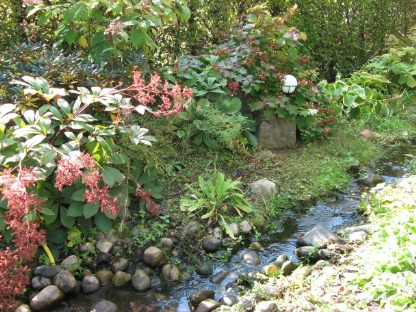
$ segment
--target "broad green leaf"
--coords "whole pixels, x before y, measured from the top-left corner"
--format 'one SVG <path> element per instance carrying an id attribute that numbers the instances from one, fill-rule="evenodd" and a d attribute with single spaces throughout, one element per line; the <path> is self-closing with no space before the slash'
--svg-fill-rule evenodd
<path id="1" fill-rule="evenodd" d="M 239 112 L 241 108 L 241 100 L 235 97 L 230 100 L 232 101 L 224 100 L 220 103 L 219 110 L 222 112 L 230 114 L 235 114 Z"/>
<path id="2" fill-rule="evenodd" d="M 202 133 L 199 133 L 192 141 L 196 146 L 200 146 L 202 142 L 203 138 Z"/>
<path id="3" fill-rule="evenodd" d="M 106 37 L 104 33 L 104 31 L 98 31 L 92 36 L 91 41 L 91 46 L 96 46 L 100 43 L 106 39 Z M 104 49 L 104 46 L 101 48 Z"/>
<path id="4" fill-rule="evenodd" d="M 59 213 L 59 205 L 58 203 L 54 203 L 46 208 L 50 209 L 49 210 L 53 212 L 53 214 L 52 215 L 46 214 L 44 215 L 45 221 L 45 222 L 47 225 L 52 223 L 56 220 Z"/>
<path id="5" fill-rule="evenodd" d="M 112 221 L 105 216 L 106 215 L 101 212 L 98 212 L 94 217 L 94 222 L 98 229 L 104 233 L 108 233 L 111 230 L 112 226 Z"/>
<path id="6" fill-rule="evenodd" d="M 413 88 L 416 87 L 416 80 L 410 75 L 407 77 L 406 84 L 409 88 Z"/>
<path id="7" fill-rule="evenodd" d="M 70 115 L 72 113 L 71 108 L 67 101 L 63 99 L 58 99 L 57 104 L 60 108 L 66 115 Z"/>
<path id="8" fill-rule="evenodd" d="M 83 210 L 83 214 L 86 220 L 97 214 L 100 204 L 99 202 L 95 203 L 86 203 Z"/>
<path id="9" fill-rule="evenodd" d="M 117 182 L 118 183 L 120 183 L 123 179 L 124 178 L 122 173 L 117 169 L 109 166 L 103 166 L 100 170 L 103 176 L 102 176 L 104 183 L 105 183 L 111 187 Z"/>
<path id="10" fill-rule="evenodd" d="M 43 141 L 46 137 L 43 135 L 36 135 L 34 136 L 25 142 L 24 141 L 23 145 L 26 150 L 29 150 Z"/>
<path id="11" fill-rule="evenodd" d="M 73 29 L 69 29 L 66 33 L 66 40 L 69 45 L 72 45 L 75 41 L 76 33 Z"/>
<path id="12" fill-rule="evenodd" d="M 181 6 L 181 8 L 183 15 L 183 21 L 185 22 L 189 20 L 191 16 L 191 12 L 189 8 L 186 6 Z"/>
<path id="13" fill-rule="evenodd" d="M 58 229 L 48 230 L 47 231 L 47 240 L 54 243 L 58 244 L 62 244 L 66 241 L 67 237 L 67 235 L 66 230 L 59 228 Z"/>
<path id="14" fill-rule="evenodd" d="M 131 37 L 131 42 L 132 42 L 134 46 L 138 47 L 142 47 L 144 42 L 144 39 L 143 34 L 140 28 L 137 28 L 132 32 Z"/>
<path id="15" fill-rule="evenodd" d="M 83 202 L 73 202 L 68 208 L 68 215 L 72 217 L 78 217 L 83 216 L 83 211 L 85 203 Z"/>
<path id="16" fill-rule="evenodd" d="M 61 206 L 60 207 L 60 218 L 62 225 L 63 225 L 68 228 L 72 228 L 75 223 L 75 218 L 67 215 L 67 210 L 65 207 Z"/>
<path id="17" fill-rule="evenodd" d="M 77 201 L 83 201 L 84 199 L 84 195 L 86 190 L 87 189 L 83 188 L 81 189 L 80 189 L 76 191 L 72 194 L 71 199 Z"/>
<path id="18" fill-rule="evenodd" d="M 147 169 L 140 177 L 138 181 L 140 185 L 144 185 L 155 180 L 157 177 L 157 173 L 158 175 L 157 169 Z"/>

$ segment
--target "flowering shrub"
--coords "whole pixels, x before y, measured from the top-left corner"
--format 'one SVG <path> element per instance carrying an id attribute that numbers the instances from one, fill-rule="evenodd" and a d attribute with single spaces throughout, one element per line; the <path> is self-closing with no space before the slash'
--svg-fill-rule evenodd
<path id="1" fill-rule="evenodd" d="M 2 200 L 8 202 L 8 210 L 5 214 L 4 225 L 2 226 L 13 232 L 13 243 L 15 248 L 8 247 L 0 252 L 0 293 L 0 310 L 5 311 L 8 300 L 13 296 L 22 293 L 29 282 L 29 268 L 22 262 L 32 260 L 36 252 L 38 245 L 43 243 L 46 239 L 44 230 L 41 230 L 38 220 L 32 220 L 34 215 L 38 212 L 42 210 L 43 200 L 40 200 L 36 194 L 28 192 L 29 188 L 34 186 L 38 178 L 35 171 L 26 167 L 22 167 L 16 174 L 12 173 L 13 169 L 6 169 L 1 173 L 0 180 L 3 195 Z"/>
<path id="2" fill-rule="evenodd" d="M 190 56 L 181 56 L 177 63 L 177 70 L 173 78 L 192 88 L 197 98 L 206 98 L 213 102 L 222 95 L 227 95 L 240 98 L 243 104 L 241 111 L 258 123 L 266 116 L 273 114 L 288 120 L 296 120 L 298 128 L 302 134 L 307 133 L 307 138 L 312 139 L 323 134 L 327 129 L 319 124 L 320 119 L 332 116 L 331 110 L 321 109 L 322 105 L 327 105 L 317 98 L 318 90 L 313 83 L 315 72 L 305 69 L 305 65 L 310 61 L 310 57 L 299 53 L 300 41 L 306 40 L 306 35 L 295 28 L 285 25 L 296 13 L 297 7 L 293 6 L 282 17 L 273 17 L 261 6 L 253 10 L 244 21 L 233 28 L 228 40 L 214 49 L 210 55 Z M 289 97 L 282 93 L 283 77 L 288 74 L 296 76 L 298 83 L 297 91 Z M 323 113 L 319 117 L 311 113 L 318 109 Z M 172 80 L 172 75 L 166 74 Z"/>
<path id="3" fill-rule="evenodd" d="M 192 97 L 192 90 L 175 85 L 172 89 L 155 74 L 148 85 L 139 73 L 135 72 L 133 84 L 123 89 L 93 87 L 89 89 L 82 87 L 70 91 L 78 97 L 71 103 L 68 91 L 57 88 L 51 88 L 45 79 L 26 77 L 13 83 L 24 87 L 23 93 L 30 99 L 37 102 L 39 108 L 20 110 L 13 104 L 1 104 L 0 109 L 0 164 L 3 169 L 0 179 L 3 197 L 0 203 L 0 215 L 4 215 L 4 220 L 0 218 L 0 231 L 8 242 L 11 236 L 14 247 L 0 251 L 0 305 L 7 298 L 21 293 L 28 282 L 28 269 L 22 263 L 33 258 L 39 244 L 45 243 L 46 235 L 54 242 L 61 243 L 62 228 L 51 230 L 58 224 L 70 229 L 77 223 L 86 226 L 85 232 L 94 224 L 101 231 L 108 232 L 112 225 L 111 220 L 115 218 L 123 207 L 123 213 L 127 213 L 131 195 L 141 196 L 151 215 L 158 215 L 158 208 L 152 198 L 153 194 L 145 184 L 154 180 L 157 172 L 143 169 L 132 159 L 116 151 L 116 140 L 129 139 L 131 143 L 150 145 L 155 139 L 147 134 L 148 130 L 136 125 L 130 125 L 128 116 L 134 112 L 143 113 L 147 111 L 157 116 L 167 116 L 181 112 L 182 105 Z M 131 105 L 131 99 L 135 100 L 135 105 Z M 151 106 L 157 106 L 154 112 Z"/>

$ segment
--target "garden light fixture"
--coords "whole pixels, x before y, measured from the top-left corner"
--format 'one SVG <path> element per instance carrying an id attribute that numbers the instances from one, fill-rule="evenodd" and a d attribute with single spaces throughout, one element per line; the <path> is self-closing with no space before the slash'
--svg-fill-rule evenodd
<path id="1" fill-rule="evenodd" d="M 296 89 L 298 85 L 297 79 L 294 76 L 290 75 L 286 75 L 284 78 L 284 83 L 282 87 L 282 90 L 284 94 L 289 95 L 295 92 Z"/>

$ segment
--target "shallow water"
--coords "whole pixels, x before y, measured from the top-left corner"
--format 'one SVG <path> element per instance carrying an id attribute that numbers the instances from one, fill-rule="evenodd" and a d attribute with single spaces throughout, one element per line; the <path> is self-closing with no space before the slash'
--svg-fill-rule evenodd
<path id="1" fill-rule="evenodd" d="M 62 305 L 51 311 L 58 312 L 72 312 L 91 311 L 94 304 L 104 299 L 108 300 L 116 304 L 120 311 L 145 312 L 170 311 L 189 312 L 187 298 L 190 294 L 202 289 L 211 289 L 215 291 L 215 299 L 219 299 L 228 294 L 233 295 L 229 290 L 229 285 L 243 273 L 259 269 L 273 261 L 281 254 L 285 254 L 295 262 L 299 262 L 294 254 L 295 246 L 298 236 L 310 230 L 318 223 L 322 223 L 329 229 L 351 225 L 357 222 L 358 218 L 357 207 L 361 197 L 356 184 L 352 182 L 348 192 L 340 193 L 337 199 L 319 203 L 307 212 L 287 212 L 276 225 L 277 230 L 269 233 L 259 241 L 263 247 L 259 252 L 261 259 L 261 264 L 257 267 L 249 266 L 242 261 L 242 256 L 248 249 L 242 248 L 233 256 L 229 262 L 211 262 L 215 273 L 226 270 L 231 271 L 226 279 L 217 285 L 211 283 L 209 278 L 204 278 L 194 274 L 191 282 L 164 282 L 159 286 L 144 293 L 140 293 L 131 288 L 115 288 L 111 286 L 105 286 L 92 294 L 86 295 L 82 294 L 72 297 L 67 297 Z M 416 155 L 416 148 L 413 146 L 405 150 L 395 151 L 374 165 L 378 173 L 382 175 L 386 182 L 394 182 L 406 174 L 403 164 L 406 158 L 405 154 L 411 154 Z"/>

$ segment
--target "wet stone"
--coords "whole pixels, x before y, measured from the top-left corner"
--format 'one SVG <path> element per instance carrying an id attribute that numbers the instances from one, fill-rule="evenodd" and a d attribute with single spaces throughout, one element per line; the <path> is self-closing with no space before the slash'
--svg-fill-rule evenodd
<path id="1" fill-rule="evenodd" d="M 254 266 L 258 266 L 259 265 L 261 261 L 260 260 L 259 254 L 255 251 L 254 250 L 250 250 L 243 255 L 243 260 L 246 264 Z"/>
<path id="2" fill-rule="evenodd" d="M 111 271 L 106 269 L 101 269 L 96 272 L 96 276 L 99 281 L 100 285 L 107 285 L 112 283 L 112 279 L 114 275 L 115 274 Z"/>
<path id="3" fill-rule="evenodd" d="M 162 275 L 165 280 L 170 281 L 174 281 L 179 280 L 180 276 L 180 272 L 178 268 L 176 266 L 169 264 L 167 264 L 163 266 L 162 271 Z"/>
<path id="4" fill-rule="evenodd" d="M 207 299 L 203 301 L 202 301 L 195 310 L 192 311 L 195 312 L 208 312 L 212 311 L 217 308 L 221 306 L 221 303 L 213 299 Z"/>
<path id="5" fill-rule="evenodd" d="M 335 234 L 328 230 L 325 226 L 321 224 L 317 224 L 313 229 L 308 232 L 302 237 L 297 240 L 296 244 L 298 247 L 307 246 L 315 246 L 320 249 L 324 248 L 330 243 L 338 240 L 338 238 Z"/>
<path id="6" fill-rule="evenodd" d="M 216 284 L 220 284 L 230 273 L 230 271 L 226 270 L 215 273 L 210 279 L 211 283 Z"/>
<path id="7" fill-rule="evenodd" d="M 297 257 L 301 259 L 316 260 L 322 259 L 321 258 L 319 254 L 319 250 L 317 248 L 310 246 L 304 246 L 296 249 L 294 252 Z"/>
<path id="8" fill-rule="evenodd" d="M 160 286 L 162 282 L 160 278 L 159 277 L 154 275 L 150 277 L 150 287 L 156 287 Z"/>
<path id="9" fill-rule="evenodd" d="M 199 291 L 198 291 L 189 295 L 188 300 L 191 306 L 196 307 L 203 301 L 207 299 L 214 299 L 215 293 L 213 290 L 201 290 Z"/>
<path id="10" fill-rule="evenodd" d="M 192 274 L 191 274 L 188 272 L 184 272 L 181 276 L 181 280 L 184 281 L 189 281 L 193 280 Z"/>
<path id="11" fill-rule="evenodd" d="M 33 274 L 35 276 L 41 276 L 46 277 L 52 279 L 60 272 L 64 270 L 63 268 L 59 266 L 54 266 L 44 265 L 34 269 Z"/>
<path id="12" fill-rule="evenodd" d="M 262 247 L 262 245 L 258 242 L 252 242 L 249 246 L 249 248 L 254 249 L 261 249 Z"/>
<path id="13" fill-rule="evenodd" d="M 114 275 L 112 280 L 112 284 L 116 287 L 122 287 L 126 285 L 131 280 L 132 276 L 129 274 L 125 272 L 121 271 L 117 271 Z"/>
<path id="14" fill-rule="evenodd" d="M 292 261 L 288 260 L 289 261 L 285 261 L 282 266 L 283 275 L 287 276 L 291 274 L 296 267 L 294 263 Z"/>
<path id="15" fill-rule="evenodd" d="M 86 275 L 82 281 L 82 288 L 84 293 L 90 293 L 95 291 L 99 289 L 100 288 L 100 284 L 98 278 L 93 275 L 88 275 L 87 277 Z"/>
<path id="16" fill-rule="evenodd" d="M 127 268 L 129 264 L 128 260 L 124 258 L 117 258 L 113 260 L 111 264 L 111 271 L 114 273 L 118 271 L 125 271 Z"/>
<path id="17" fill-rule="evenodd" d="M 150 286 L 151 285 L 151 281 L 149 277 L 143 270 L 139 269 L 133 274 L 132 279 L 132 284 L 135 289 L 139 291 L 143 291 L 147 290 Z"/>
<path id="18" fill-rule="evenodd" d="M 118 310 L 117 306 L 114 303 L 107 300 L 103 300 L 94 305 L 93 310 L 92 308 L 91 312 L 117 312 Z"/>
<path id="19" fill-rule="evenodd" d="M 97 242 L 96 247 L 101 253 L 109 253 L 114 244 L 113 243 L 113 242 L 107 239 L 102 239 Z"/>
<path id="20" fill-rule="evenodd" d="M 280 268 L 282 267 L 283 263 L 287 261 L 289 259 L 287 255 L 283 254 L 279 255 L 274 263 Z"/>
<path id="21" fill-rule="evenodd" d="M 32 279 L 31 284 L 32 288 L 36 290 L 40 290 L 50 285 L 52 285 L 52 280 L 48 278 L 41 276 L 37 276 Z"/>
<path id="22" fill-rule="evenodd" d="M 50 285 L 40 291 L 30 302 L 30 307 L 32 310 L 39 311 L 44 311 L 49 309 L 57 305 L 63 300 L 65 295 L 64 294 L 58 287 L 54 285 Z"/>
<path id="23" fill-rule="evenodd" d="M 71 255 L 64 259 L 61 263 L 61 267 L 68 271 L 72 273 L 76 272 L 79 269 L 80 265 L 80 261 L 77 255 Z"/>
<path id="24" fill-rule="evenodd" d="M 197 274 L 201 276 L 208 276 L 212 275 L 213 271 L 213 269 L 211 265 L 207 263 L 202 263 L 197 266 L 195 271 L 196 271 Z"/>
<path id="25" fill-rule="evenodd" d="M 73 293 L 77 285 L 77 282 L 75 278 L 70 271 L 62 271 L 56 275 L 53 281 L 53 284 L 57 286 L 64 294 L 68 294 Z"/>
<path id="26" fill-rule="evenodd" d="M 144 263 L 152 267 L 156 267 L 160 265 L 164 258 L 164 254 L 163 251 L 156 247 L 152 246 L 151 246 L 144 251 L 143 260 Z"/>
<path id="27" fill-rule="evenodd" d="M 206 252 L 211 253 L 218 251 L 221 246 L 222 242 L 218 238 L 214 237 L 207 237 L 209 238 L 205 238 L 202 244 L 202 247 Z"/>

